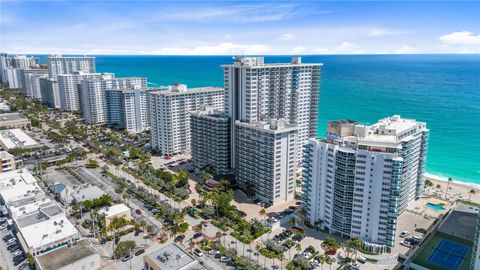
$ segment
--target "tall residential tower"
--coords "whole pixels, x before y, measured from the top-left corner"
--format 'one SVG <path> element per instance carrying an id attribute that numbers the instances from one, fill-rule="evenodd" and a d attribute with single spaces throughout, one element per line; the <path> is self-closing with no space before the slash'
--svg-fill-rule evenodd
<path id="1" fill-rule="evenodd" d="M 170 155 L 184 153 L 189 154 L 191 144 L 190 121 L 190 113 L 198 110 L 205 105 L 214 107 L 214 109 L 223 110 L 224 97 L 222 88 L 208 87 L 187 89 L 187 85 L 173 85 L 169 90 L 157 91 L 149 93 L 149 101 L 151 122 L 152 138 L 151 143 L 153 148 L 159 150 L 162 155 Z"/>
<path id="2" fill-rule="evenodd" d="M 264 63 L 264 57 L 237 57 L 232 64 L 222 66 L 224 70 L 225 112 L 231 119 L 231 141 L 233 145 L 236 141 L 235 136 L 236 121 L 247 122 L 256 122 L 269 119 L 285 119 L 287 123 L 298 127 L 298 146 L 297 156 L 301 156 L 301 146 L 307 143 L 308 138 L 317 136 L 318 100 L 319 92 L 320 70 L 322 64 L 310 63 L 302 63 L 300 57 L 294 57 L 290 63 L 282 63 L 274 64 Z M 235 148 L 232 144 L 232 165 L 235 165 Z"/>
<path id="3" fill-rule="evenodd" d="M 326 139 L 310 139 L 305 151 L 303 176 L 304 180 L 303 192 L 304 208 L 311 223 L 319 225 L 330 232 L 352 237 L 359 236 L 365 241 L 388 246 L 393 246 L 395 239 L 396 222 L 399 215 L 403 213 L 409 203 L 419 196 L 424 184 L 424 176 L 429 132 L 424 122 L 418 122 L 412 119 L 404 119 L 396 115 L 381 120 L 377 123 L 369 126 L 346 120 L 330 122 L 328 128 L 328 135 Z"/>

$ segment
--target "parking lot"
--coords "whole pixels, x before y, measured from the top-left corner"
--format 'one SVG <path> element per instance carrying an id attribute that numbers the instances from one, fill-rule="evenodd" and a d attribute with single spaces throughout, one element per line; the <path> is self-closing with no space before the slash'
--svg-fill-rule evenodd
<path id="1" fill-rule="evenodd" d="M 30 268 L 23 268 L 26 264 L 26 258 L 20 245 L 17 239 L 13 235 L 9 227 L 0 230 L 0 265 L 3 269 L 7 270 L 26 269 Z M 14 257 L 17 258 L 14 262 Z M 18 255 L 13 255 L 16 253 Z"/>

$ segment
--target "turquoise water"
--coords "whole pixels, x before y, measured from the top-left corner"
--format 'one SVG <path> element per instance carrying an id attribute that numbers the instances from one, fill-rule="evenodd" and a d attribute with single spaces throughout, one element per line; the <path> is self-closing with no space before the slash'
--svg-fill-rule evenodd
<path id="1" fill-rule="evenodd" d="M 445 210 L 445 207 L 440 204 L 427 203 L 424 205 L 436 211 L 440 211 Z"/>
<path id="2" fill-rule="evenodd" d="M 346 118 L 365 123 L 372 123 L 381 118 L 395 114 L 426 122 L 431 131 L 427 165 L 427 171 L 432 174 L 452 178 L 459 181 L 480 184 L 480 144 L 477 140 L 480 136 L 480 55 L 339 55 L 335 56 L 302 56 L 304 62 L 324 62 L 320 91 L 319 126 L 319 137 L 324 135 L 327 121 Z M 118 76 L 146 76 L 151 84 L 166 85 L 181 82 L 193 87 L 212 85 L 223 86 L 223 75 L 220 65 L 231 63 L 231 57 L 225 56 L 97 56 L 97 70 L 101 72 L 114 72 Z M 290 56 L 267 56 L 265 62 L 281 62 L 290 61 Z"/>

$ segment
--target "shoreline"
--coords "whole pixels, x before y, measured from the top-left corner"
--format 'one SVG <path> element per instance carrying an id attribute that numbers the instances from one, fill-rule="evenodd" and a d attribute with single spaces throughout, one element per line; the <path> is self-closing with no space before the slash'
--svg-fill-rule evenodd
<path id="1" fill-rule="evenodd" d="M 428 188 L 428 194 L 432 191 L 438 196 L 443 198 L 445 194 L 446 187 L 449 186 L 449 189 L 447 195 L 447 199 L 459 199 L 470 200 L 474 202 L 480 202 L 480 185 L 469 183 L 461 182 L 453 180 L 448 185 L 448 179 L 446 178 L 428 173 L 425 173 L 424 178 L 429 180 L 433 183 L 432 187 Z M 474 194 L 470 193 L 472 189 L 476 192 Z M 440 188 L 437 188 L 437 185 L 440 185 Z"/>
<path id="2" fill-rule="evenodd" d="M 424 178 L 427 179 L 434 181 L 437 181 L 447 183 L 448 181 L 448 177 L 445 177 L 430 173 L 426 172 L 424 175 Z M 453 184 L 461 185 L 469 187 L 476 189 L 480 189 L 480 184 L 465 182 L 453 179 L 453 181 L 449 183 L 451 184 L 455 183 Z"/>

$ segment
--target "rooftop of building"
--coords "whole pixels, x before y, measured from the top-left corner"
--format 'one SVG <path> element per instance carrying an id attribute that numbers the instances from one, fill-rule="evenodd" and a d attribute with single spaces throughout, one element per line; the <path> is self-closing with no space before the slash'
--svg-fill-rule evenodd
<path id="1" fill-rule="evenodd" d="M 221 65 L 221 67 L 243 67 L 241 66 L 254 68 L 257 67 L 280 67 L 303 66 L 321 66 L 324 64 L 320 63 L 302 63 L 301 61 L 301 57 L 292 57 L 292 59 L 290 63 L 265 63 L 264 58 L 265 57 L 244 57 L 236 56 L 238 57 L 233 57 L 233 64 L 229 64 Z"/>
<path id="2" fill-rule="evenodd" d="M 13 121 L 24 120 L 29 121 L 28 118 L 21 114 L 21 113 L 16 112 L 14 113 L 6 113 L 0 114 L 0 122 L 9 121 Z"/>
<path id="3" fill-rule="evenodd" d="M 86 184 L 78 186 L 71 189 L 67 188 L 69 192 L 65 194 L 71 195 L 71 196 L 75 201 L 80 202 L 81 202 L 98 198 L 106 194 L 103 190 L 96 186 L 91 184 Z"/>
<path id="4" fill-rule="evenodd" d="M 65 216 L 65 214 L 60 206 L 55 202 L 51 202 L 53 203 L 48 203 L 41 206 L 32 212 L 24 215 L 20 215 L 15 221 L 16 221 L 18 227 L 21 228 L 27 227 L 41 222 L 60 217 Z"/>
<path id="5" fill-rule="evenodd" d="M 224 111 L 215 109 L 215 107 L 211 106 L 203 106 L 197 111 L 191 112 L 192 115 L 202 116 L 206 117 L 226 119 L 228 120 L 228 116 L 225 115 Z"/>
<path id="6" fill-rule="evenodd" d="M 173 96 L 182 95 L 189 94 L 187 95 L 206 92 L 222 91 L 225 90 L 221 87 L 215 87 L 211 86 L 203 87 L 192 88 L 188 88 L 187 85 L 181 84 L 174 84 L 176 85 L 169 86 L 159 91 L 151 91 L 150 93 L 152 94 L 166 96 Z"/>
<path id="7" fill-rule="evenodd" d="M 236 125 L 252 128 L 273 133 L 278 133 L 285 132 L 294 131 L 298 130 L 298 127 L 294 125 L 289 124 L 286 120 L 282 119 L 267 119 L 269 120 L 264 120 L 256 122 L 246 122 L 236 121 Z"/>
<path id="8" fill-rule="evenodd" d="M 154 263 L 159 269 L 166 270 L 201 270 L 205 269 L 198 261 L 174 243 L 171 244 L 160 246 L 156 249 L 150 253 L 144 256 L 144 260 L 150 263 Z"/>
<path id="9" fill-rule="evenodd" d="M 20 148 L 25 147 L 29 148 L 30 147 L 34 147 L 38 146 L 37 142 L 24 132 L 20 129 L 11 129 L 9 130 L 1 130 L 0 133 L 0 140 L 2 143 L 7 149 L 4 150 L 7 150 L 13 148 L 19 147 Z"/>
<path id="10" fill-rule="evenodd" d="M 45 254 L 40 256 L 36 256 L 35 259 L 40 266 L 42 270 L 55 270 L 71 264 L 77 261 L 95 254 L 97 253 L 95 251 L 86 240 L 82 240 L 73 245 L 70 247 L 64 247 L 57 249 Z"/>
<path id="11" fill-rule="evenodd" d="M 14 158 L 14 155 L 11 154 L 5 151 L 0 151 L 0 158 L 1 160 L 5 160 Z"/>
<path id="12" fill-rule="evenodd" d="M 418 131 L 427 130 L 426 123 L 417 121 L 413 119 L 402 118 L 398 115 L 393 115 L 393 116 L 381 119 L 376 123 L 372 125 L 367 125 L 359 124 L 352 120 L 339 120 L 328 122 L 328 139 L 339 141 L 348 141 L 355 142 L 355 145 L 365 145 L 394 148 L 401 148 L 400 143 L 404 140 L 408 139 L 410 135 L 416 134 Z"/>
<path id="13" fill-rule="evenodd" d="M 48 206 L 57 203 L 47 198 L 43 198 L 45 199 L 37 200 L 26 200 L 22 202 L 19 201 L 17 204 L 10 204 L 9 207 L 10 212 L 13 219 L 18 219 L 22 217 L 33 213 L 38 211 L 39 208 L 44 208 Z"/>
<path id="14" fill-rule="evenodd" d="M 74 226 L 70 222 L 66 216 L 64 214 L 58 215 L 48 219 L 42 219 L 37 222 L 30 225 L 24 227 L 20 227 L 19 231 L 24 239 L 28 247 L 33 248 L 40 247 L 48 244 L 54 242 L 76 235 L 78 232 Z"/>
<path id="15" fill-rule="evenodd" d="M 14 205 L 19 203 L 15 202 L 24 199 L 29 201 L 31 197 L 44 197 L 44 193 L 42 189 L 38 186 L 36 179 L 27 171 L 26 173 L 22 172 L 20 173 L 21 170 L 15 170 L 0 174 L 0 196 L 5 203 Z"/>
<path id="16" fill-rule="evenodd" d="M 102 209 L 99 211 L 98 212 L 100 215 L 105 214 L 106 217 L 109 217 L 117 215 L 128 211 L 129 213 L 131 209 L 124 204 L 118 204 L 108 207 L 106 207 Z"/>
<path id="17" fill-rule="evenodd" d="M 95 56 L 72 56 L 70 55 L 64 56 L 61 54 L 50 54 L 49 53 L 48 58 L 68 58 L 79 59 L 84 58 L 91 59 L 95 59 Z"/>

